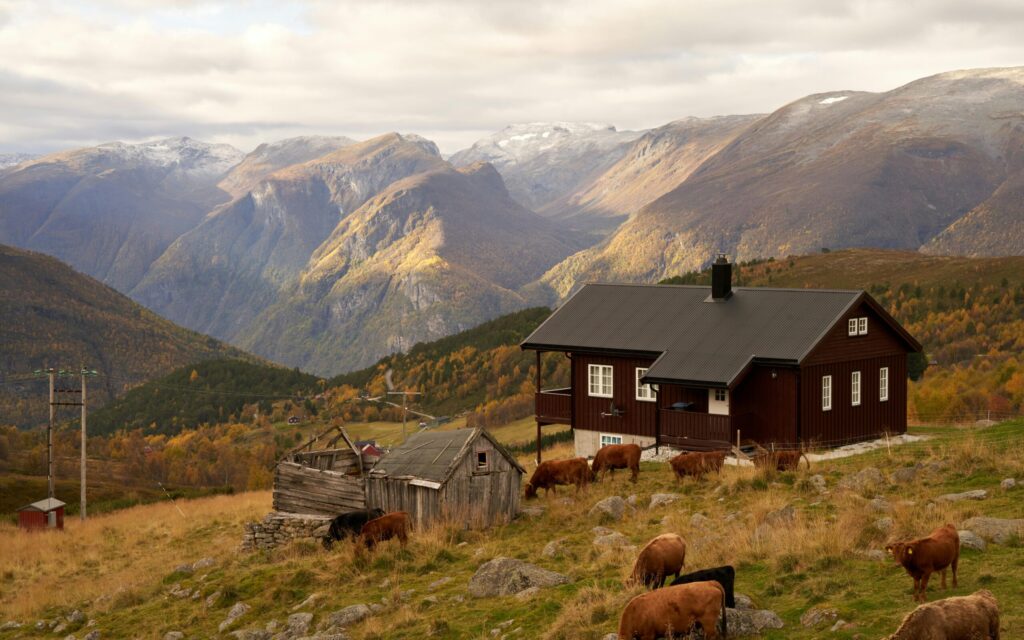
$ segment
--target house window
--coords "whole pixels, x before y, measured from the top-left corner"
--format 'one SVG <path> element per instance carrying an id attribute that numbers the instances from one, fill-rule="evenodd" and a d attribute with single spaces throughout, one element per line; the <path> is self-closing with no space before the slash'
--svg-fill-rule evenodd
<path id="1" fill-rule="evenodd" d="M 866 335 L 868 332 L 868 317 L 862 317 L 858 319 L 858 335 Z"/>
<path id="2" fill-rule="evenodd" d="M 854 336 L 858 335 L 858 318 L 850 318 L 848 321 L 848 336 Z"/>
<path id="3" fill-rule="evenodd" d="M 621 435 L 604 434 L 600 434 L 600 446 L 610 445 L 615 444 L 622 444 L 623 440 Z"/>
<path id="4" fill-rule="evenodd" d="M 851 373 L 851 403 L 853 406 L 857 406 L 861 404 L 861 374 L 858 370 Z"/>
<path id="5" fill-rule="evenodd" d="M 889 370 L 888 367 L 882 367 L 879 371 L 879 401 L 887 401 L 889 397 L 888 378 L 888 374 Z"/>
<path id="6" fill-rule="evenodd" d="M 832 376 L 822 376 L 822 411 L 830 411 L 832 407 Z"/>
<path id="7" fill-rule="evenodd" d="M 645 384 L 641 383 L 641 379 L 648 372 L 648 368 L 636 368 L 635 372 L 636 384 L 636 390 L 635 399 L 643 401 L 654 401 L 655 399 L 654 393 L 650 384 Z"/>
<path id="8" fill-rule="evenodd" d="M 489 470 L 489 460 L 487 451 L 476 451 L 477 460 L 476 469 L 478 471 L 485 471 Z"/>
<path id="9" fill-rule="evenodd" d="M 714 400 L 717 402 L 727 402 L 728 397 L 728 393 L 726 389 L 714 389 Z"/>
<path id="10" fill-rule="evenodd" d="M 612 387 L 613 373 L 612 375 L 613 368 L 609 365 L 592 365 L 588 366 L 589 378 L 589 396 L 611 398 L 613 395 Z"/>

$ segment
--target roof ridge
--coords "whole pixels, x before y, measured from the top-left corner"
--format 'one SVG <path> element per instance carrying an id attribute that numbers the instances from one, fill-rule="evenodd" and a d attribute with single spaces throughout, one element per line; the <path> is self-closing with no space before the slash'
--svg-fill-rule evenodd
<path id="1" fill-rule="evenodd" d="M 864 292 L 864 289 L 846 289 L 802 287 L 774 287 L 752 286 L 738 286 L 732 287 L 732 291 L 769 291 L 823 293 L 845 293 L 858 294 Z M 626 287 L 699 289 L 711 289 L 711 285 L 693 285 L 650 283 L 627 283 L 605 282 L 589 282 L 583 286 L 620 287 Z"/>

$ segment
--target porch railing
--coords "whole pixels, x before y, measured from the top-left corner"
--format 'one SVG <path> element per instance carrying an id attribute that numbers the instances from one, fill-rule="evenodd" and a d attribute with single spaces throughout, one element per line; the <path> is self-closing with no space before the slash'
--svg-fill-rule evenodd
<path id="1" fill-rule="evenodd" d="M 561 424 L 571 424 L 572 410 L 572 397 L 571 388 L 548 389 L 535 394 L 536 414 L 537 422 Z"/>
<path id="2" fill-rule="evenodd" d="M 734 436 L 732 416 L 696 412 L 661 409 L 660 414 L 660 429 L 661 441 L 666 444 L 692 449 L 721 449 L 730 447 Z"/>

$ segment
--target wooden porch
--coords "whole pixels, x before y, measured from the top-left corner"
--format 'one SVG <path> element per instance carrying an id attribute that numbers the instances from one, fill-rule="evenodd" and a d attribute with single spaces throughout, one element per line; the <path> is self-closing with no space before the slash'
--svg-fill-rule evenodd
<path id="1" fill-rule="evenodd" d="M 658 443 L 688 450 L 704 451 L 709 450 L 729 449 L 733 446 L 737 425 L 734 416 L 661 408 L 658 417 Z"/>
<path id="2" fill-rule="evenodd" d="M 563 424 L 572 425 L 572 387 L 567 387 L 540 391 L 535 393 L 536 419 L 539 423 L 548 424 Z"/>

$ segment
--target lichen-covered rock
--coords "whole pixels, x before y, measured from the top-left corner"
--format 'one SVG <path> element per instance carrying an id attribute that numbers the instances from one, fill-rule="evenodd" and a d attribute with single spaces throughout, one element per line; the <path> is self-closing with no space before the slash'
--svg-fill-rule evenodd
<path id="1" fill-rule="evenodd" d="M 651 496 L 649 506 L 650 510 L 671 504 L 677 501 L 681 497 L 677 494 L 663 493 L 656 493 Z"/>
<path id="2" fill-rule="evenodd" d="M 589 513 L 592 516 L 597 516 L 617 521 L 622 519 L 628 506 L 625 500 L 620 496 L 611 496 L 600 501 L 593 506 Z"/>
<path id="3" fill-rule="evenodd" d="M 185 636 L 183 632 L 177 631 L 170 631 L 163 636 L 163 640 L 184 640 Z"/>
<path id="4" fill-rule="evenodd" d="M 825 478 L 820 474 L 815 474 L 808 478 L 809 483 L 811 484 L 818 493 L 825 493 L 827 490 L 827 483 Z"/>
<path id="5" fill-rule="evenodd" d="M 908 484 L 913 482 L 916 480 L 919 473 L 925 466 L 919 463 L 919 464 L 913 466 L 905 467 L 895 470 L 891 475 L 892 482 L 900 484 Z"/>
<path id="6" fill-rule="evenodd" d="M 313 613 L 303 612 L 289 615 L 286 625 L 287 632 L 293 636 L 305 636 L 309 629 L 313 619 Z"/>
<path id="7" fill-rule="evenodd" d="M 699 513 L 695 513 L 690 519 L 690 523 L 689 523 L 692 528 L 702 529 L 707 527 L 710 523 L 710 519 Z"/>
<path id="8" fill-rule="evenodd" d="M 975 550 L 984 551 L 987 546 L 983 538 L 972 531 L 968 530 L 960 530 L 958 532 L 961 548 L 971 549 Z"/>
<path id="9" fill-rule="evenodd" d="M 565 544 L 564 539 L 556 539 L 558 540 L 553 540 L 547 543 L 542 551 L 542 556 L 549 558 L 554 558 L 563 554 L 565 550 Z"/>
<path id="10" fill-rule="evenodd" d="M 728 632 L 730 637 L 739 636 L 760 635 L 764 629 L 780 629 L 785 627 L 784 622 L 775 612 L 768 610 L 746 609 L 742 610 L 736 609 L 726 609 Z"/>
<path id="11" fill-rule="evenodd" d="M 250 605 L 243 602 L 238 602 L 230 609 L 224 621 L 221 622 L 218 629 L 223 632 L 243 616 L 251 609 Z"/>
<path id="12" fill-rule="evenodd" d="M 892 506 L 890 502 L 884 498 L 876 497 L 869 502 L 868 505 L 871 510 L 875 512 L 888 512 L 892 510 Z"/>
<path id="13" fill-rule="evenodd" d="M 592 543 L 596 546 L 604 548 L 613 548 L 620 549 L 633 546 L 628 538 L 622 534 L 614 531 L 604 535 L 597 536 Z"/>
<path id="14" fill-rule="evenodd" d="M 964 529 L 972 531 L 987 541 L 1005 545 L 1012 537 L 1024 538 L 1024 519 L 1008 519 L 988 517 L 975 517 L 967 519 L 963 524 Z"/>
<path id="15" fill-rule="evenodd" d="M 935 501 L 942 502 L 955 502 L 967 500 L 983 500 L 988 498 L 988 490 L 980 489 L 962 492 L 946 494 L 937 497 Z"/>
<path id="16" fill-rule="evenodd" d="M 371 608 L 365 604 L 354 604 L 329 614 L 325 626 L 327 628 L 335 628 L 339 627 L 343 628 L 358 623 L 373 614 Z"/>
<path id="17" fill-rule="evenodd" d="M 754 604 L 751 598 L 747 595 L 742 593 L 736 592 L 734 594 L 735 608 L 737 609 L 744 610 L 755 609 Z"/>
<path id="18" fill-rule="evenodd" d="M 893 518 L 889 517 L 884 517 L 875 520 L 873 524 L 875 529 L 882 533 L 889 533 L 894 527 L 894 522 Z"/>
<path id="19" fill-rule="evenodd" d="M 800 618 L 801 625 L 805 627 L 817 627 L 833 623 L 838 619 L 838 610 L 834 608 L 827 608 L 813 607 L 803 613 Z"/>
<path id="20" fill-rule="evenodd" d="M 9 621 L 0 625 L 0 632 L 8 631 L 20 628 L 22 624 L 16 621 Z"/>
<path id="21" fill-rule="evenodd" d="M 569 577 L 517 559 L 503 557 L 499 557 L 482 564 L 470 580 L 468 590 L 473 597 L 490 597 L 516 594 L 531 587 L 545 588 L 570 583 Z"/>
<path id="22" fill-rule="evenodd" d="M 445 576 L 430 583 L 427 587 L 429 591 L 434 591 L 443 586 L 449 582 L 451 582 L 452 578 L 447 576 Z"/>
<path id="23" fill-rule="evenodd" d="M 545 507 L 542 505 L 531 505 L 527 506 L 520 507 L 520 514 L 529 517 L 539 517 L 543 515 L 545 511 Z"/>
<path id="24" fill-rule="evenodd" d="M 1000 486 L 1002 490 L 1007 491 L 1015 488 L 1018 482 L 1013 478 L 1006 478 L 1001 481 Z"/>
<path id="25" fill-rule="evenodd" d="M 879 469 L 872 467 L 867 467 L 856 473 L 843 477 L 838 484 L 839 489 L 852 491 L 860 493 L 870 490 L 880 488 L 886 484 L 886 479 Z"/>

